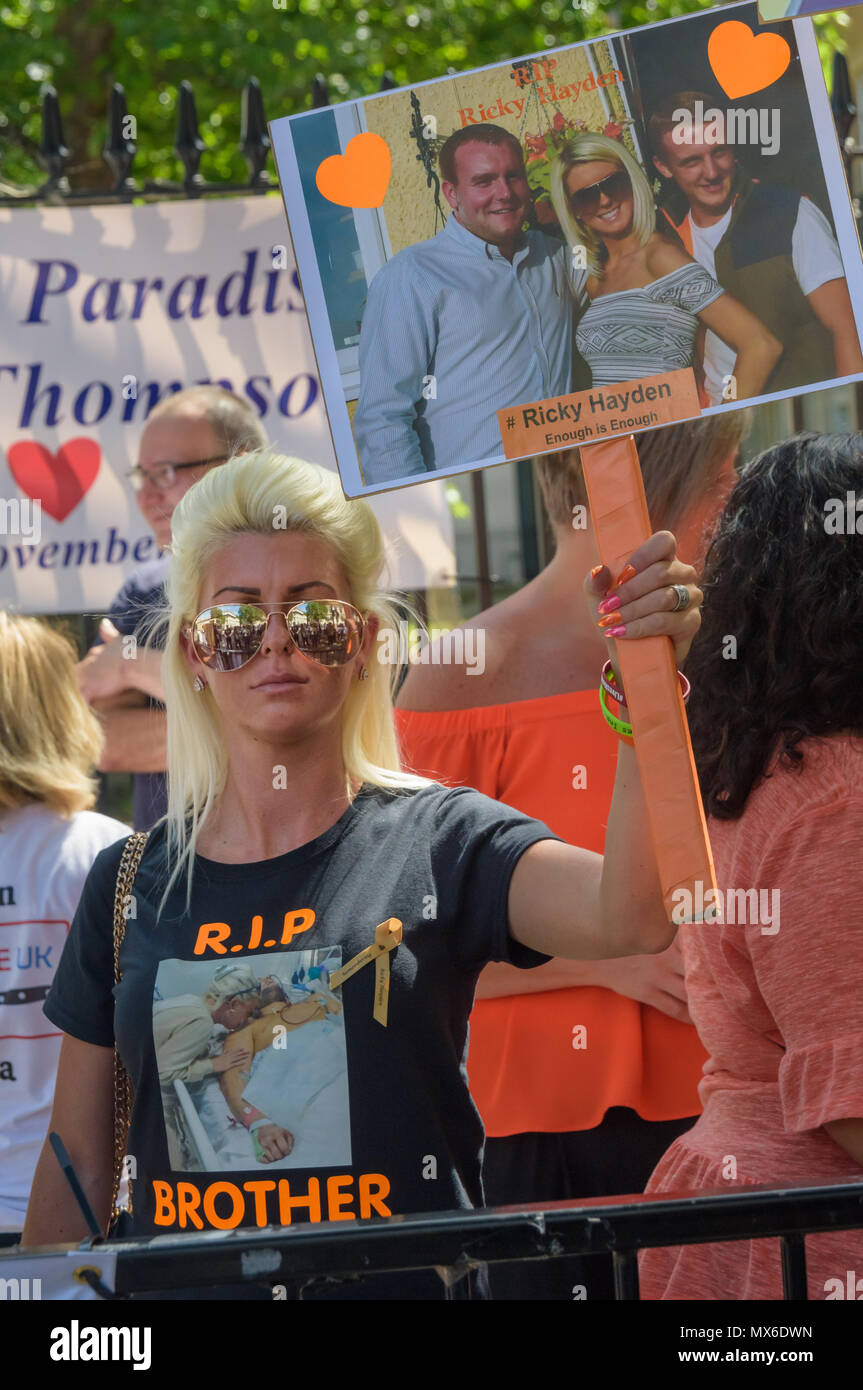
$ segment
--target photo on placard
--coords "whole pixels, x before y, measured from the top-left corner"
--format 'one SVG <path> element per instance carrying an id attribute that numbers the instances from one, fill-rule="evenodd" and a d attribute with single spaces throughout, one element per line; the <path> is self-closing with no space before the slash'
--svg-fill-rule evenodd
<path id="1" fill-rule="evenodd" d="M 159 966 L 153 1005 L 153 1034 L 169 1160 L 172 1170 L 193 1172 L 269 1168 L 342 1167 L 351 1163 L 350 1113 L 344 1019 L 341 1001 L 330 987 L 330 978 L 342 963 L 340 946 L 315 950 L 254 954 L 230 962 L 165 960 Z M 260 1142 L 267 1137 L 266 1126 L 288 1132 L 292 1145 L 288 1156 L 271 1159 Z M 248 1061 L 231 1066 L 232 1054 L 239 1049 Z"/>
<path id="2" fill-rule="evenodd" d="M 350 496 L 656 427 L 700 414 L 815 389 L 862 375 L 863 269 L 843 168 L 810 24 L 760 25 L 755 3 L 705 12 L 272 122 L 271 136 L 343 486 Z"/>

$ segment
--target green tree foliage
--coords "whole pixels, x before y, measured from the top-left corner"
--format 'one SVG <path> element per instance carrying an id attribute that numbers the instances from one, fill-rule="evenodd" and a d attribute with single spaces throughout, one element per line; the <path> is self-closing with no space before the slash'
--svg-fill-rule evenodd
<path id="1" fill-rule="evenodd" d="M 565 0 L 437 0 L 428 4 L 395 0 L 126 0 L 0 0 L 0 177 L 5 185 L 32 185 L 43 177 L 38 165 L 42 84 L 52 82 L 60 97 L 66 144 L 71 149 L 70 182 L 78 187 L 110 184 L 110 175 L 102 159 L 108 90 L 113 81 L 124 85 L 139 149 L 133 172 L 136 178 L 177 178 L 181 171 L 173 153 L 178 85 L 185 78 L 193 83 L 204 144 L 201 173 L 211 180 L 245 179 L 245 166 L 238 151 L 241 91 L 248 76 L 259 78 L 268 120 L 308 108 L 314 76 L 325 75 L 331 102 L 375 93 L 387 71 L 399 86 L 600 35 L 714 6 L 712 0 Z"/>

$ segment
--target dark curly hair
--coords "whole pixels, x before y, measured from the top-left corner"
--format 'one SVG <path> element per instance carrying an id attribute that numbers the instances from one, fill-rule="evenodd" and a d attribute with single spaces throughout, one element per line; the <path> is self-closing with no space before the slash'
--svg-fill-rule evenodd
<path id="1" fill-rule="evenodd" d="M 863 498 L 863 434 L 829 435 L 803 433 L 767 450 L 748 465 L 733 490 L 705 560 L 703 621 L 685 668 L 694 688 L 688 710 L 691 737 L 706 812 L 722 820 L 739 818 L 751 791 L 777 753 L 785 766 L 802 766 L 801 739 L 846 732 L 863 736 L 863 536 L 834 518 L 845 515 L 847 494 Z"/>

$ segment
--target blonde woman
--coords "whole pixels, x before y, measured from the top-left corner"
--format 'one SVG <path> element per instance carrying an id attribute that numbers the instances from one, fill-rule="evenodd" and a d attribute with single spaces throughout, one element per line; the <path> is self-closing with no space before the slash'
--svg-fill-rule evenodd
<path id="1" fill-rule="evenodd" d="M 700 370 L 700 354 L 695 344 L 700 324 L 716 333 L 737 353 L 725 399 L 742 399 L 758 395 L 782 351 L 781 343 L 676 242 L 656 230 L 656 209 L 650 185 L 640 165 L 619 140 L 587 132 L 576 135 L 552 164 L 551 199 L 561 228 L 572 251 L 577 294 L 585 307 L 576 332 L 577 349 L 591 370 L 593 385 L 611 385 L 693 366 Z"/>
<path id="2" fill-rule="evenodd" d="M 47 1130 L 62 1035 L 45 1021 L 42 1010 L 87 873 L 101 850 L 129 833 L 127 825 L 91 811 L 97 797 L 93 771 L 103 748 L 100 726 L 79 693 L 75 672 L 76 652 L 68 639 L 42 621 L 0 612 L 0 929 L 0 1034 L 3 1038 L 0 1096 L 0 1234 L 21 1231 L 38 1153 Z"/>
<path id="3" fill-rule="evenodd" d="M 110 920 L 120 847 L 101 855 L 88 881 L 46 1012 L 66 1032 L 53 1124 L 62 1135 L 100 1221 L 107 1221 L 111 1187 L 111 1049 L 115 1036 L 136 1090 L 128 1150 L 136 1159 L 131 1232 L 144 1234 L 375 1217 L 481 1205 L 482 1128 L 463 1073 L 469 1015 L 478 973 L 491 958 L 531 967 L 554 955 L 588 958 L 663 950 L 674 936 L 661 902 L 634 750 L 622 741 L 605 858 L 560 842 L 543 824 L 467 788 L 450 789 L 401 771 L 394 730 L 389 667 L 378 659 L 377 634 L 396 619 L 379 585 L 385 555 L 377 522 L 366 502 L 345 500 L 335 474 L 300 460 L 257 453 L 236 458 L 196 483 L 173 513 L 168 633 L 163 664 L 168 724 L 169 808 L 166 822 L 152 832 L 135 882 L 136 915 L 128 923 L 115 1006 L 111 985 Z M 329 1158 L 308 1162 L 309 1138 L 302 1112 L 290 1130 L 254 1105 L 243 1103 L 244 1158 L 219 1163 L 196 1126 L 197 1080 L 176 1083 L 190 1155 L 181 1172 L 171 1167 L 153 1043 L 153 1001 L 206 994 L 217 971 L 233 961 L 313 993 L 325 978 L 340 995 L 341 1064 L 321 1069 L 319 1091 L 333 1111 L 327 1132 L 341 1136 Z M 662 531 L 641 546 L 620 578 L 612 640 L 668 633 L 681 662 L 699 623 L 695 570 L 676 559 L 674 537 Z M 77 1239 L 84 1227 L 62 1179 L 47 1155 L 42 1159 L 25 1230 L 27 1244 Z M 436 1275 L 369 1282 L 372 1296 L 442 1296 Z M 614 577 L 599 569 L 584 582 L 593 613 Z M 234 1031 L 250 988 L 238 988 L 222 1022 Z M 224 1103 L 224 1125 L 237 1122 Z"/>

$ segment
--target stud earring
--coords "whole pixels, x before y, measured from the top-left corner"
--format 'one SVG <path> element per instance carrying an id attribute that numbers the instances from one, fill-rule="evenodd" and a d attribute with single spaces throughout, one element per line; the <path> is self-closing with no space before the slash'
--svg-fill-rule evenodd
<path id="1" fill-rule="evenodd" d="M 358 680 L 363 681 L 368 679 L 368 672 L 367 668 L 363 667 L 360 671 L 358 675 Z"/>
<path id="2" fill-rule="evenodd" d="M 196 692 L 200 692 L 206 688 L 204 683 L 199 675 L 196 675 L 193 684 L 193 688 Z"/>

